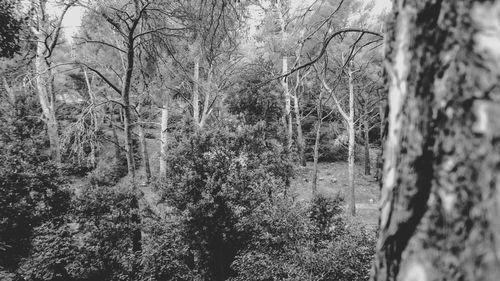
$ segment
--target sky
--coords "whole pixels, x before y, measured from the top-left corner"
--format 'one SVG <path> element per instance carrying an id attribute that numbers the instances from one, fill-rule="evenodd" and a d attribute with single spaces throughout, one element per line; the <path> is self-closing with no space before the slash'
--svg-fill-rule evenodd
<path id="1" fill-rule="evenodd" d="M 62 24 L 66 38 L 70 41 L 72 41 L 72 37 L 77 33 L 81 23 L 81 18 L 84 12 L 84 7 L 71 7 L 63 20 Z M 361 2 L 363 7 L 369 6 L 373 3 L 373 8 L 371 11 L 371 16 L 373 19 L 379 15 L 386 12 L 390 9 L 392 1 L 390 0 L 357 0 Z M 56 15 L 61 12 L 59 7 L 49 6 L 49 10 L 51 14 Z M 308 0 L 292 0 L 292 5 L 297 6 L 308 2 Z"/>

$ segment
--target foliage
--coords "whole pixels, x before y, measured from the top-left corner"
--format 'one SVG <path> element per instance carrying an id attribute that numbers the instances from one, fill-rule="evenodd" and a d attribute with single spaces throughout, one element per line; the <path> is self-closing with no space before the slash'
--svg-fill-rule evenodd
<path id="1" fill-rule="evenodd" d="M 130 208 L 134 196 L 128 192 L 112 190 L 105 188 L 94 188 L 86 187 L 81 191 L 81 195 L 72 200 L 71 210 L 62 216 L 47 222 L 36 228 L 35 237 L 32 242 L 33 246 L 30 257 L 24 260 L 20 270 L 21 275 L 28 280 L 52 280 L 130 280 L 130 277 L 135 275 L 137 258 L 131 247 L 134 232 L 138 229 L 138 225 L 134 222 L 133 215 L 134 209 Z"/>
<path id="2" fill-rule="evenodd" d="M 340 216 L 340 207 L 341 199 L 337 197 L 330 199 L 322 197 L 316 197 L 309 208 L 284 201 L 280 204 L 275 205 L 271 210 L 267 210 L 268 216 L 261 217 L 262 235 L 260 239 L 253 241 L 252 245 L 238 255 L 232 265 L 237 274 L 232 280 L 368 280 L 371 261 L 374 251 L 374 236 L 367 231 L 354 225 L 348 225 L 345 218 Z"/>
<path id="3" fill-rule="evenodd" d="M 10 104 L 11 108 L 8 114 L 2 114 L 0 120 L 0 145 L 2 149 L 0 156 L 0 212 L 0 266 L 10 270 L 15 269 L 19 261 L 28 254 L 30 247 L 29 239 L 34 228 L 55 216 L 65 212 L 69 196 L 68 192 L 64 189 L 63 181 L 59 174 L 57 169 L 49 160 L 46 154 L 45 144 L 46 139 L 41 130 L 43 126 L 38 119 L 27 117 L 34 114 L 32 99 L 28 95 L 17 93 L 14 104 Z"/>
<path id="4" fill-rule="evenodd" d="M 285 191 L 284 187 L 291 174 L 291 167 L 281 146 L 266 139 L 264 126 L 260 124 L 252 126 L 228 124 L 229 128 L 197 133 L 191 136 L 181 136 L 171 149 L 168 158 L 169 167 L 165 195 L 184 217 L 183 222 L 185 230 L 182 234 L 198 257 L 200 270 L 206 280 L 223 280 L 231 274 L 229 267 L 237 253 L 246 245 L 254 233 L 253 221 L 248 218 L 255 214 L 254 210 Z"/>
<path id="5" fill-rule="evenodd" d="M 20 48 L 19 43 L 19 34 L 21 27 L 22 20 L 16 19 L 14 13 L 15 5 L 14 1 L 8 0 L 1 0 L 0 3 L 0 57 L 5 57 L 9 58 L 19 51 Z"/>

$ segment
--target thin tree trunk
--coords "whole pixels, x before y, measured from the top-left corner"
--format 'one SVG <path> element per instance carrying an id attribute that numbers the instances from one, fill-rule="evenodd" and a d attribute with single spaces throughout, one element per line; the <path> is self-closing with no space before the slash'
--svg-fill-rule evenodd
<path id="1" fill-rule="evenodd" d="M 285 100 L 285 115 L 287 138 L 287 148 L 291 149 L 293 141 L 293 128 L 291 110 L 291 102 L 290 93 L 286 76 L 281 81 L 284 92 Z M 286 36 L 285 8 L 280 0 L 276 1 L 276 7 L 278 11 L 278 15 L 280 23 L 281 29 L 281 33 L 283 49 L 282 66 L 282 74 L 286 74 L 288 71 L 288 57 L 285 52 Z"/>
<path id="2" fill-rule="evenodd" d="M 58 124 L 55 113 L 55 96 L 52 88 L 50 84 L 53 83 L 52 72 L 49 66 L 45 60 L 45 53 L 47 52 L 43 38 L 43 36 L 39 36 L 37 47 L 35 62 L 36 80 L 36 86 L 45 124 L 47 125 L 47 131 L 50 145 L 51 157 L 57 164 L 61 164 L 60 144 L 58 126 Z"/>
<path id="3" fill-rule="evenodd" d="M 313 163 L 313 169 L 312 190 L 313 196 L 317 194 L 317 186 L 318 170 L 319 148 L 320 135 L 321 131 L 322 119 L 322 95 L 323 91 L 320 91 L 317 104 L 317 122 L 316 133 L 314 149 Z"/>
<path id="4" fill-rule="evenodd" d="M 380 124 L 379 133 L 379 137 L 381 141 L 381 148 L 382 148 L 383 144 L 384 134 L 384 129 L 386 120 L 385 115 L 385 104 L 380 93 L 379 94 L 379 90 L 377 90 L 377 94 L 379 98 L 379 104 L 378 102 L 379 110 Z M 383 162 L 383 153 L 382 149 L 380 149 L 380 151 L 377 156 L 376 165 L 377 165 L 376 169 L 376 173 L 375 177 L 377 180 L 381 180 L 382 176 Z"/>
<path id="5" fill-rule="evenodd" d="M 363 122 L 364 142 L 364 174 L 366 175 L 370 175 L 371 171 L 370 155 L 369 140 L 369 124 L 368 120 L 369 116 L 367 114 L 367 101 L 364 101 L 363 106 L 365 117 L 364 115 Z"/>
<path id="6" fill-rule="evenodd" d="M 285 98 L 285 110 L 287 129 L 287 145 L 288 149 L 291 149 L 293 141 L 293 130 L 291 110 L 291 102 L 289 89 L 288 84 L 286 77 L 285 76 L 282 80 L 282 85 L 284 90 Z M 282 63 L 282 74 L 286 74 L 288 71 L 288 58 L 287 56 L 283 56 Z"/>
<path id="7" fill-rule="evenodd" d="M 116 127 L 114 123 L 115 122 L 114 119 L 115 115 L 114 112 L 115 112 L 113 103 L 112 105 L 111 103 L 109 110 L 110 110 L 110 114 L 109 118 L 110 124 L 109 124 L 112 131 L 112 133 L 114 145 L 115 159 L 118 161 L 120 159 L 121 149 L 117 132 L 116 131 Z"/>
<path id="8" fill-rule="evenodd" d="M 355 196 L 354 173 L 355 141 L 354 111 L 354 90 L 353 86 L 352 69 L 352 61 L 348 63 L 349 89 L 349 117 L 347 121 L 348 133 L 349 136 L 348 141 L 349 141 L 348 148 L 348 166 L 350 198 L 350 212 L 353 217 L 356 213 L 355 200 Z"/>
<path id="9" fill-rule="evenodd" d="M 211 65 L 208 71 L 207 80 L 206 82 L 207 88 L 204 95 L 204 99 L 203 106 L 202 115 L 200 119 L 199 126 L 201 128 L 203 128 L 208 118 L 212 111 L 213 110 L 209 108 L 210 106 L 210 93 L 213 91 L 212 86 L 212 67 Z"/>
<path id="10" fill-rule="evenodd" d="M 500 280 L 500 132 L 500 106 L 498 101 L 500 78 L 500 50 L 498 40 L 500 1 L 459 1 L 449 0 L 420 2 L 397 0 L 395 4 L 395 12 L 388 25 L 386 62 L 389 81 L 389 107 L 387 137 L 384 148 L 384 171 L 382 185 L 380 231 L 372 280 Z"/>
<path id="11" fill-rule="evenodd" d="M 140 123 L 141 119 L 142 118 L 138 117 L 138 132 L 141 151 L 142 164 L 144 168 L 144 172 L 146 180 L 146 184 L 150 184 L 151 175 L 151 171 L 149 159 L 149 155 L 147 147 L 147 144 L 144 131 L 144 124 Z M 138 109 L 139 112 L 141 112 L 142 107 L 141 105 Z"/>
<path id="12" fill-rule="evenodd" d="M 97 144 L 94 142 L 95 136 L 98 131 L 98 120 L 96 114 L 96 101 L 94 93 L 92 89 L 91 81 L 90 80 L 88 76 L 88 74 L 85 68 L 83 68 L 84 76 L 86 83 L 89 96 L 91 103 L 91 107 L 92 109 L 91 114 L 93 125 L 93 129 L 91 137 L 91 144 L 90 142 L 91 152 L 90 161 L 92 166 L 95 167 L 97 163 Z"/>
<path id="13" fill-rule="evenodd" d="M 194 60 L 194 64 L 193 85 L 193 94 L 192 98 L 193 114 L 193 119 L 195 127 L 198 128 L 200 120 L 199 113 L 199 71 L 200 57 L 201 56 L 197 55 Z"/>
<path id="14" fill-rule="evenodd" d="M 306 166 L 305 151 L 305 141 L 303 135 L 302 129 L 301 118 L 299 103 L 299 99 L 298 97 L 299 93 L 298 89 L 301 88 L 297 85 L 299 85 L 300 81 L 299 71 L 297 71 L 297 84 L 296 88 L 295 93 L 293 96 L 294 102 L 294 108 L 296 121 L 297 131 L 297 146 L 299 155 L 299 159 L 300 163 L 304 168 Z"/>
<path id="15" fill-rule="evenodd" d="M 166 159 L 168 143 L 168 123 L 169 113 L 168 109 L 169 103 L 169 96 L 167 92 L 165 99 L 165 101 L 161 110 L 161 125 L 160 138 L 161 142 L 160 147 L 160 177 L 164 178 L 166 176 L 167 166 L 167 159 Z"/>
<path id="16" fill-rule="evenodd" d="M 123 111 L 123 119 L 125 139 L 125 146 L 126 156 L 127 162 L 128 174 L 133 179 L 135 176 L 135 168 L 133 156 L 132 139 L 131 111 L 130 108 L 130 89 L 133 71 L 134 63 L 134 59 L 135 53 L 134 49 L 133 32 L 131 32 L 127 46 L 127 56 L 126 60 L 127 66 L 123 79 L 123 83 L 121 93 L 122 97 Z"/>
<path id="17" fill-rule="evenodd" d="M 313 164 L 313 172 L 312 187 L 312 191 L 313 195 L 317 195 L 317 188 L 318 168 L 319 148 L 320 134 L 321 130 L 321 126 L 322 120 L 321 122 L 321 117 L 319 117 L 316 124 L 316 132 L 314 149 Z"/>

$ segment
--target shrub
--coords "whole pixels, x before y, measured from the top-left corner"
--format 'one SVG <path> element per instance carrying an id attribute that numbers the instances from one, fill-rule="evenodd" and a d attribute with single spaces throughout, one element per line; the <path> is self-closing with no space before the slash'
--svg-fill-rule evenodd
<path id="1" fill-rule="evenodd" d="M 288 182 L 291 174 L 291 166 L 281 146 L 267 139 L 265 128 L 261 122 L 254 126 L 232 124 L 210 131 L 187 136 L 176 136 L 177 141 L 169 150 L 168 160 L 169 166 L 165 191 L 165 196 L 183 215 L 183 239 L 188 242 L 198 261 L 197 266 L 204 280 L 223 280 L 232 274 L 230 266 L 238 252 L 243 249 L 254 234 L 254 221 L 249 219 L 259 207 L 284 192 L 285 182 Z"/>
<path id="2" fill-rule="evenodd" d="M 256 235 L 247 248 L 239 253 L 232 265 L 235 275 L 231 280 L 235 281 L 254 280 L 368 280 L 371 263 L 374 252 L 374 236 L 362 228 L 354 224 L 348 224 L 341 214 L 340 205 L 342 201 L 338 196 L 333 198 L 315 197 L 308 208 L 299 204 L 292 204 L 283 199 L 274 206 L 270 205 L 260 216 L 260 220 L 255 223 L 260 226 L 260 235 Z"/>
<path id="3" fill-rule="evenodd" d="M 133 244 L 134 234 L 139 230 L 139 226 L 134 219 L 134 209 L 130 207 L 131 203 L 135 199 L 131 193 L 114 191 L 108 188 L 93 188 L 87 187 L 82 192 L 81 196 L 73 199 L 71 210 L 62 216 L 53 219 L 36 228 L 32 242 L 32 250 L 29 258 L 25 259 L 19 270 L 22 276 L 27 280 L 41 280 L 45 281 L 68 280 L 127 280 L 138 278 L 138 259 L 133 250 Z"/>

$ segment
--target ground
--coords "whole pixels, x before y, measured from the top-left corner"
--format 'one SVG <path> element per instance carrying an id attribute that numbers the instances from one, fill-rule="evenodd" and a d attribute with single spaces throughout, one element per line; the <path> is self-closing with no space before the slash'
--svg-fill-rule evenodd
<path id="1" fill-rule="evenodd" d="M 362 223 L 370 227 L 376 227 L 378 220 L 378 216 L 379 185 L 373 174 L 371 175 L 364 175 L 364 169 L 361 162 L 355 166 L 355 194 L 357 218 Z M 346 207 L 349 200 L 348 177 L 348 163 L 343 162 L 325 163 L 318 163 L 318 193 L 328 196 L 332 196 L 339 194 L 345 199 Z M 291 190 L 297 201 L 310 201 L 312 194 L 313 162 L 308 162 L 306 167 L 295 167 L 296 174 L 291 184 Z"/>

